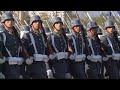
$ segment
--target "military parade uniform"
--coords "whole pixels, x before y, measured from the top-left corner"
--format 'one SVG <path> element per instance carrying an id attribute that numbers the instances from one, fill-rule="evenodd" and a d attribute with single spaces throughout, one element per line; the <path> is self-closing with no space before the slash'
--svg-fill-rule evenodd
<path id="1" fill-rule="evenodd" d="M 113 35 L 111 35 L 107 33 L 106 35 L 100 38 L 102 43 L 104 44 L 104 48 L 107 54 L 107 57 L 104 57 L 103 59 L 105 63 L 106 72 L 109 77 L 109 79 L 118 79 L 119 77 L 119 67 L 120 53 L 120 49 L 118 43 Z M 114 24 L 112 20 L 107 20 L 105 23 L 105 29 L 109 27 L 115 27 Z"/>
<path id="2" fill-rule="evenodd" d="M 87 55 L 87 61 L 86 62 L 88 66 L 87 73 L 88 79 L 99 79 L 100 72 L 101 68 L 102 56 L 101 57 L 102 53 L 100 47 L 100 45 L 97 40 L 98 39 L 90 36 L 88 36 L 88 47 L 90 51 L 89 55 Z M 98 26 L 96 22 L 92 21 L 90 22 L 89 22 L 87 27 L 87 31 L 91 30 L 91 28 L 97 28 Z"/>
<path id="3" fill-rule="evenodd" d="M 46 45 L 43 35 L 41 32 L 39 33 L 34 30 L 31 28 L 30 33 L 27 33 L 23 39 L 22 39 L 24 43 L 24 45 L 25 45 L 29 55 L 31 56 L 31 58 L 26 60 L 26 62 L 28 65 L 26 67 L 26 73 L 30 75 L 29 76 L 33 79 L 37 79 L 44 78 L 44 79 L 47 78 L 46 67 L 45 62 L 47 62 L 49 60 L 47 55 L 45 51 L 46 51 L 47 48 Z M 36 15 L 32 17 L 31 16 L 31 20 L 30 24 L 31 24 L 35 21 L 38 20 L 36 21 L 41 21 L 40 17 Z"/>
<path id="4" fill-rule="evenodd" d="M 67 65 L 66 60 L 68 57 L 67 48 L 67 44 L 63 35 L 63 34 L 58 33 L 60 32 L 55 32 L 54 30 L 53 35 L 52 33 L 48 39 L 53 50 L 54 54 L 55 55 L 51 55 L 53 56 L 48 58 L 52 59 L 50 60 L 52 68 L 53 74 L 54 72 L 54 77 L 57 79 L 64 79 L 67 71 Z M 61 18 L 60 17 L 57 17 L 53 18 L 53 22 L 52 20 L 53 26 L 55 23 L 62 22 Z"/>
<path id="5" fill-rule="evenodd" d="M 0 35 L 3 41 L 3 46 L 4 44 L 2 51 L 2 53 L 5 58 L 6 62 L 4 64 L 3 68 L 3 72 L 5 76 L 6 79 L 18 79 L 20 75 L 20 65 L 23 63 L 24 59 L 22 58 L 21 47 L 20 42 L 19 44 L 18 40 L 13 32 L 13 30 L 11 31 L 9 31 L 5 29 Z M 3 23 L 7 20 L 11 20 L 11 19 L 15 20 L 14 19 L 11 13 L 5 13 L 2 15 L 1 22 Z"/>
<path id="6" fill-rule="evenodd" d="M 86 78 L 85 69 L 85 60 L 86 56 L 84 51 L 85 49 L 85 45 L 82 35 L 83 34 L 77 33 L 74 32 L 71 36 L 71 38 L 69 38 L 69 44 L 73 51 L 73 53 L 74 54 L 70 55 L 69 59 L 70 57 L 70 72 L 74 79 L 85 79 Z M 73 29 L 74 26 L 82 26 L 81 22 L 77 19 L 75 19 L 71 21 L 71 25 Z"/>

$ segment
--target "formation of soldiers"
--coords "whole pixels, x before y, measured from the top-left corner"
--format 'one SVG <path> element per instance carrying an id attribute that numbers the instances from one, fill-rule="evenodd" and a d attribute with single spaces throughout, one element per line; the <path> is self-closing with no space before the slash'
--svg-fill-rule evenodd
<path id="1" fill-rule="evenodd" d="M 78 18 L 71 20 L 71 24 L 72 34 L 68 36 L 66 33 L 67 29 L 65 28 L 64 27 L 63 23 L 60 17 L 53 17 L 52 22 L 53 32 L 50 33 L 49 27 L 45 27 L 43 26 L 43 22 L 40 17 L 41 16 L 35 15 L 34 15 L 30 18 L 30 22 L 29 25 L 24 25 L 21 29 L 19 34 L 14 26 L 14 20 L 13 15 L 9 12 L 6 13 L 3 13 L 1 17 L 1 24 L 0 28 L 3 32 L 0 32 L 0 74 L 1 76 L 7 79 L 19 79 L 21 75 L 23 79 L 45 79 L 49 78 L 60 79 L 67 79 L 69 74 L 69 79 L 106 79 L 104 78 L 111 79 L 119 79 L 120 77 L 119 73 L 120 73 L 120 42 L 117 36 L 116 29 L 113 21 L 111 20 L 106 20 L 104 30 L 105 34 L 100 37 L 98 36 L 102 33 L 97 31 L 100 29 L 96 21 L 89 21 L 86 29 L 84 28 L 82 23 L 81 22 Z M 54 75 L 51 77 L 50 71 Z"/>

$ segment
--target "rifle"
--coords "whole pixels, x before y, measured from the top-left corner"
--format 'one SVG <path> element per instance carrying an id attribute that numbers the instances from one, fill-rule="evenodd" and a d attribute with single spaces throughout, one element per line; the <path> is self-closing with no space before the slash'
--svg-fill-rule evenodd
<path id="1" fill-rule="evenodd" d="M 21 46 L 22 46 L 23 50 L 27 57 L 27 58 L 31 58 L 30 57 L 24 45 L 19 36 L 17 31 L 13 25 L 13 32 Z"/>

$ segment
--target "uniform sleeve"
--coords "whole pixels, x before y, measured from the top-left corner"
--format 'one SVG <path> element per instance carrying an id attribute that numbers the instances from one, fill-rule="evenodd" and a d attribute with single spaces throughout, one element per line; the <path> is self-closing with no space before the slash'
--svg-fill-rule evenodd
<path id="1" fill-rule="evenodd" d="M 3 44 L 2 35 L 0 32 L 0 50 L 1 52 L 3 48 Z"/>
<path id="2" fill-rule="evenodd" d="M 107 40 L 105 36 L 104 36 L 100 38 L 101 44 L 101 46 L 106 53 L 107 51 Z"/>

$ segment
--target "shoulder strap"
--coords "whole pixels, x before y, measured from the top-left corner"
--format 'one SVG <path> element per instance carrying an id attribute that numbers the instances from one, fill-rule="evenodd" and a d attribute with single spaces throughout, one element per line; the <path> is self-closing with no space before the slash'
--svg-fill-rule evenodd
<path id="1" fill-rule="evenodd" d="M 35 41 L 33 37 L 32 33 L 29 33 L 31 41 L 33 45 L 35 52 L 35 54 L 38 54 L 35 44 Z"/>
<path id="2" fill-rule="evenodd" d="M 56 47 L 55 44 L 54 39 L 54 35 L 51 35 L 52 44 L 54 48 L 57 53 L 59 52 Z"/>
<path id="3" fill-rule="evenodd" d="M 113 48 L 112 44 L 109 38 L 109 37 L 106 36 L 106 37 L 111 48 L 113 53 L 115 52 Z"/>
<path id="4" fill-rule="evenodd" d="M 6 50 L 9 56 L 12 57 L 11 53 L 10 52 L 5 45 L 6 41 L 6 37 L 5 33 L 2 33 L 3 37 L 3 42 Z"/>

